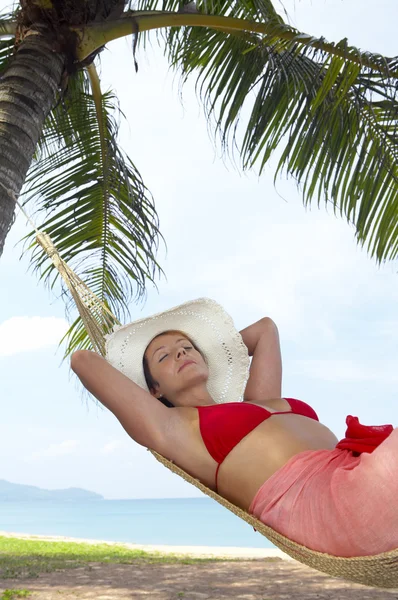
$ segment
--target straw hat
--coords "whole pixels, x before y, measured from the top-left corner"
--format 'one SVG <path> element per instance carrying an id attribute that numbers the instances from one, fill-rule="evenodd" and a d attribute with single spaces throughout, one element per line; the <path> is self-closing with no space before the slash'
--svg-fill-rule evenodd
<path id="1" fill-rule="evenodd" d="M 111 334 L 106 336 L 106 357 L 108 362 L 144 389 L 148 391 L 143 368 L 143 357 L 148 344 L 158 335 L 169 330 L 176 330 L 184 332 L 198 348 L 206 360 L 209 370 L 207 388 L 214 401 L 218 403 L 242 401 L 248 377 L 250 360 L 247 349 L 240 334 L 235 328 L 232 319 L 218 303 L 208 298 L 199 298 L 146 318 L 141 319 L 124 326 L 116 326 Z"/>

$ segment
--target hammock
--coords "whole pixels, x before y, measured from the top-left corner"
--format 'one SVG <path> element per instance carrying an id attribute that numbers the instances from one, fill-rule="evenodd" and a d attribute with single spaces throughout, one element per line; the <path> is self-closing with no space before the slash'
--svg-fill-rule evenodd
<path id="1" fill-rule="evenodd" d="M 338 557 L 312 550 L 289 539 L 267 526 L 244 510 L 236 506 L 205 486 L 197 479 L 191 476 L 173 463 L 154 451 L 150 450 L 154 457 L 166 467 L 200 490 L 249 524 L 289 556 L 304 564 L 334 577 L 340 577 L 350 581 L 370 586 L 389 588 L 398 588 L 398 549 L 373 556 L 355 557 Z M 66 264 L 59 255 L 49 236 L 36 230 L 36 239 L 50 258 L 68 287 L 75 301 L 76 305 L 93 346 L 98 353 L 105 357 L 105 346 L 104 333 L 110 332 L 114 324 L 119 322 L 103 303 Z"/>

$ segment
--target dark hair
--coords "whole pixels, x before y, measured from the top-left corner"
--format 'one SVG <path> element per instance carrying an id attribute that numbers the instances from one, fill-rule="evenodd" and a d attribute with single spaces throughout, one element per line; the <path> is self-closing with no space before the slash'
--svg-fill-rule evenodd
<path id="1" fill-rule="evenodd" d="M 143 367 L 145 379 L 149 390 L 156 389 L 154 388 L 160 384 L 156 381 L 155 381 L 150 372 L 149 365 L 146 356 L 145 357 L 146 349 L 143 356 Z M 167 407 L 174 408 L 174 405 L 168 400 L 164 397 L 157 399 Z M 189 341 L 192 345 L 195 350 L 199 352 L 205 361 L 205 358 L 199 349 L 192 341 L 188 336 L 182 332 L 178 332 L 185 336 Z M 174 333 L 174 330 L 170 331 L 166 331 L 156 336 L 152 339 L 150 343 L 155 339 L 160 336 L 168 333 Z M 148 349 L 149 343 L 147 347 Z"/>

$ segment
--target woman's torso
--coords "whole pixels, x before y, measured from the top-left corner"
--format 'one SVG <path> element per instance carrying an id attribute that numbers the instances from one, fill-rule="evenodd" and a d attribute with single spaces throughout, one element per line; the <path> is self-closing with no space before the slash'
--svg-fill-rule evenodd
<path id="1" fill-rule="evenodd" d="M 260 423 L 236 444 L 220 464 L 211 456 L 203 440 L 200 428 L 200 416 L 197 408 L 183 407 L 172 409 L 175 416 L 173 428 L 173 444 L 170 448 L 167 457 L 208 487 L 214 490 L 217 467 L 217 490 L 219 494 L 244 509 L 248 509 L 254 496 L 263 483 L 295 455 L 306 450 L 333 449 L 338 441 L 334 434 L 325 426 L 317 421 L 308 417 L 291 413 L 291 408 L 287 400 L 280 398 L 262 402 L 250 403 L 246 402 L 241 404 L 253 404 L 262 407 L 271 413 L 289 411 L 285 414 L 275 414 Z"/>

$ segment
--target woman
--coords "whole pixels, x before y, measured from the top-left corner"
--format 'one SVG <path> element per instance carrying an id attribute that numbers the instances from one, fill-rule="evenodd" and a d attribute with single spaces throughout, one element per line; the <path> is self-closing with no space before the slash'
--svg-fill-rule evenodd
<path id="1" fill-rule="evenodd" d="M 253 514 L 263 522 L 293 540 L 310 548 L 339 556 L 352 556 L 378 554 L 398 547 L 398 519 L 395 505 L 398 492 L 398 431 L 391 426 L 363 427 L 355 417 L 347 417 L 347 438 L 339 443 L 334 434 L 319 421 L 315 411 L 302 401 L 281 397 L 282 368 L 278 332 L 272 320 L 266 317 L 239 332 L 235 330 L 231 319 L 216 302 L 206 299 L 200 299 L 117 329 L 107 340 L 107 361 L 88 350 L 73 353 L 71 366 L 87 389 L 116 416 L 126 431 L 135 441 L 160 453 L 231 502 Z"/>

